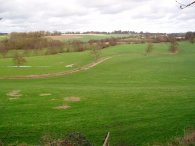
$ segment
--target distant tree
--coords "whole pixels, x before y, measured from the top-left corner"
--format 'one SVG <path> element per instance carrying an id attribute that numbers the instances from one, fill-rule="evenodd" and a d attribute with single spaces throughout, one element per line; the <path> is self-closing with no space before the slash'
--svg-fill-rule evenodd
<path id="1" fill-rule="evenodd" d="M 96 62 L 100 57 L 101 54 L 100 49 L 102 49 L 98 46 L 95 46 L 95 44 L 91 49 L 91 53 L 95 58 Z"/>
<path id="2" fill-rule="evenodd" d="M 189 42 L 194 43 L 194 39 L 195 35 L 193 32 L 187 32 L 185 36 L 185 39 L 191 41 Z"/>
<path id="3" fill-rule="evenodd" d="M 77 52 L 81 52 L 84 51 L 84 47 L 83 42 L 79 41 L 75 40 L 77 41 L 74 41 L 71 43 L 73 50 Z"/>
<path id="4" fill-rule="evenodd" d="M 112 46 L 118 45 L 117 44 L 117 40 L 118 42 L 117 38 L 110 38 L 109 41 L 109 45 Z"/>
<path id="5" fill-rule="evenodd" d="M 13 57 L 13 61 L 15 65 L 19 67 L 19 66 L 24 64 L 25 62 L 26 64 L 26 59 L 22 56 L 24 55 L 22 55 L 17 52 L 16 52 Z"/>
<path id="6" fill-rule="evenodd" d="M 50 44 L 48 48 L 47 49 L 46 55 L 47 54 L 54 54 L 63 53 L 64 52 L 63 47 L 64 47 L 64 43 L 57 40 L 50 40 L 49 44 Z"/>
<path id="7" fill-rule="evenodd" d="M 169 50 L 171 53 L 176 53 L 178 50 L 178 44 L 176 38 L 173 36 L 169 36 L 170 47 Z"/>
<path id="8" fill-rule="evenodd" d="M 147 47 L 145 51 L 146 55 L 147 55 L 152 52 L 153 47 L 152 40 L 148 38 L 147 41 Z"/>
<path id="9" fill-rule="evenodd" d="M 4 41 L 5 43 L 5 39 L 3 42 L 0 42 L 0 52 L 4 58 L 5 56 L 6 58 L 6 55 L 8 51 L 8 49 L 6 47 Z"/>

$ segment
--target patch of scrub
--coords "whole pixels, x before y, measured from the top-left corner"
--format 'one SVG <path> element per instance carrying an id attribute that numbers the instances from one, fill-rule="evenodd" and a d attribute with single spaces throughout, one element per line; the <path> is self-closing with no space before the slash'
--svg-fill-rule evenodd
<path id="1" fill-rule="evenodd" d="M 19 92 L 22 92 L 19 90 L 14 90 L 9 92 L 5 95 L 13 97 L 19 97 L 23 95 Z"/>
<path id="2" fill-rule="evenodd" d="M 68 105 L 61 105 L 63 106 L 59 106 L 52 108 L 55 109 L 60 109 L 58 110 L 62 109 L 66 109 L 71 107 Z"/>
<path id="3" fill-rule="evenodd" d="M 63 100 L 67 101 L 78 102 L 80 101 L 80 98 L 78 97 L 68 97 Z"/>
<path id="4" fill-rule="evenodd" d="M 39 94 L 39 96 L 49 96 L 53 94 L 50 93 L 43 93 Z"/>

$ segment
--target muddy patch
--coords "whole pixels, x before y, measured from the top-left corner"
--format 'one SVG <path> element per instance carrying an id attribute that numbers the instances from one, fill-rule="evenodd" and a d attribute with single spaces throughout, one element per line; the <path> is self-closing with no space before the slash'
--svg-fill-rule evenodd
<path id="1" fill-rule="evenodd" d="M 59 106 L 52 108 L 55 109 L 60 109 L 58 110 L 62 109 L 66 109 L 71 107 L 68 105 L 61 105 L 63 106 Z"/>
<path id="2" fill-rule="evenodd" d="M 22 92 L 19 90 L 14 90 L 9 92 L 5 95 L 13 97 L 19 97 L 23 95 L 19 92 Z"/>
<path id="3" fill-rule="evenodd" d="M 39 94 L 39 96 L 49 96 L 53 94 L 50 93 L 43 93 Z"/>
<path id="4" fill-rule="evenodd" d="M 80 101 L 80 98 L 78 97 L 68 97 L 64 99 L 65 101 L 78 102 Z"/>

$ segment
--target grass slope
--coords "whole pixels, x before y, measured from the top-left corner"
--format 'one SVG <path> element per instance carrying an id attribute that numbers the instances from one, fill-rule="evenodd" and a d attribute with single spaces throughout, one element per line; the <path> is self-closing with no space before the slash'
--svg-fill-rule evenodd
<path id="1" fill-rule="evenodd" d="M 180 50 L 178 54 L 172 55 L 167 52 L 168 44 L 156 44 L 154 52 L 148 56 L 143 55 L 144 49 L 144 45 L 121 45 L 106 49 L 102 53 L 103 56 L 107 56 L 114 55 L 113 58 L 89 70 L 73 74 L 68 76 L 43 79 L 0 80 L 0 138 L 4 143 L 21 142 L 26 142 L 30 144 L 38 144 L 40 137 L 48 133 L 52 133 L 58 136 L 74 131 L 78 131 L 84 133 L 89 140 L 96 145 L 101 145 L 104 137 L 109 130 L 111 133 L 111 145 L 125 144 L 128 145 L 146 145 L 147 143 L 160 142 L 164 143 L 175 136 L 181 136 L 184 129 L 190 126 L 195 126 L 195 70 L 194 66 L 195 62 L 195 45 L 184 42 L 180 44 Z M 22 96 L 15 100 L 10 100 L 6 94 L 13 90 L 21 90 Z M 64 97 L 75 96 L 80 98 L 81 102 L 72 102 L 64 101 Z M 57 110 L 52 108 L 65 104 L 72 106 L 64 110 Z M 50 93 L 53 95 L 47 96 L 39 96 L 40 93 Z M 0 70 L 1 74 L 4 71 Z"/>
<path id="2" fill-rule="evenodd" d="M 0 59 L 0 77 L 7 76 L 25 75 L 40 74 L 53 73 L 57 72 L 64 71 L 80 67 L 84 65 L 93 61 L 93 56 L 90 56 L 89 52 L 85 52 L 81 53 L 77 52 L 75 53 L 67 53 L 54 55 L 40 56 L 28 57 L 26 58 L 27 62 L 27 63 L 23 64 L 26 66 L 30 66 L 31 67 L 21 68 L 13 67 L 11 66 L 15 66 L 11 58 L 4 59 Z M 66 66 L 72 64 L 74 64 L 72 68 L 67 68 Z M 14 75 L 13 73 L 14 71 Z"/>

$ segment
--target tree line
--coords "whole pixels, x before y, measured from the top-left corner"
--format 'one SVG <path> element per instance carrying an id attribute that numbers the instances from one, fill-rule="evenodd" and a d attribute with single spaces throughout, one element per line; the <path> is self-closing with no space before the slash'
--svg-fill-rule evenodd
<path id="1" fill-rule="evenodd" d="M 6 54 L 11 50 L 35 51 L 34 52 L 34 53 L 41 52 L 39 51 L 44 50 L 44 54 L 40 55 L 45 55 L 61 53 L 66 52 L 79 52 L 87 50 L 91 50 L 91 52 L 94 56 L 96 60 L 99 58 L 100 54 L 100 50 L 106 48 L 110 46 L 114 46 L 118 44 L 130 44 L 135 43 L 133 44 L 147 43 L 146 54 L 146 55 L 150 53 L 151 52 L 153 47 L 153 43 L 168 42 L 170 42 L 171 46 L 170 45 L 170 50 L 173 54 L 177 52 L 177 41 L 180 40 L 188 40 L 192 43 L 194 43 L 195 33 L 195 32 L 188 32 L 184 35 L 178 34 L 171 34 L 169 35 L 157 33 L 158 34 L 150 33 L 144 33 L 140 35 L 135 35 L 113 38 L 115 37 L 98 40 L 91 40 L 87 42 L 84 42 L 76 40 L 67 42 L 63 42 L 58 40 L 54 40 L 44 36 L 52 35 L 48 32 L 40 31 L 40 32 L 18 33 L 15 32 L 8 35 L 10 36 L 0 41 L 0 52 L 3 57 L 6 57 Z M 26 61 L 22 58 L 26 55 L 20 54 L 16 51 L 16 52 L 12 57 L 15 64 L 21 64 Z M 58 31 L 51 34 L 54 35 L 59 35 Z"/>
<path id="2" fill-rule="evenodd" d="M 31 50 L 38 51 L 45 48 L 47 49 L 47 54 L 52 54 L 53 52 L 53 51 L 58 53 L 62 51 L 63 49 L 64 43 L 60 41 L 56 40 L 49 39 L 45 37 L 44 36 L 46 35 L 42 33 L 44 32 L 32 32 L 28 33 L 11 33 L 8 38 L 4 39 L 1 41 L 0 42 L 0 52 L 4 58 L 8 52 L 8 51 L 13 50 L 23 50 L 27 51 Z"/>

